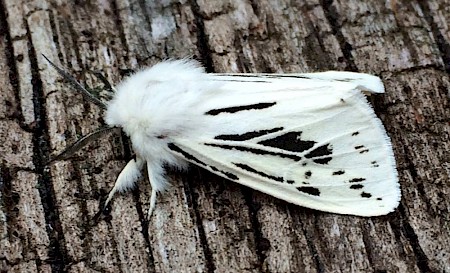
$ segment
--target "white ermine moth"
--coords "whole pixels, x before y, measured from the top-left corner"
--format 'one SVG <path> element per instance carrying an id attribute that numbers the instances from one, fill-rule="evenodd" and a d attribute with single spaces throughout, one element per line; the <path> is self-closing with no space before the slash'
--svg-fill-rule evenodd
<path id="1" fill-rule="evenodd" d="M 155 206 L 156 195 L 170 186 L 165 177 L 165 165 L 184 169 L 190 162 L 224 178 L 298 205 L 322 211 L 363 216 L 374 216 L 387 214 L 398 206 L 401 195 L 391 142 L 381 122 L 377 117 L 362 92 L 383 93 L 384 87 L 380 78 L 366 74 L 334 71 L 305 74 L 208 74 L 196 61 L 183 59 L 164 61 L 129 76 L 115 88 L 112 99 L 105 104 L 98 100 L 63 70 L 49 61 L 51 65 L 90 100 L 106 109 L 105 120 L 108 125 L 77 142 L 56 159 L 63 159 L 85 145 L 89 140 L 109 131 L 123 131 L 130 137 L 135 156 L 121 172 L 108 196 L 106 203 L 110 201 L 114 193 L 132 187 L 140 176 L 141 170 L 146 166 L 152 190 L 150 201 L 149 216 Z"/>

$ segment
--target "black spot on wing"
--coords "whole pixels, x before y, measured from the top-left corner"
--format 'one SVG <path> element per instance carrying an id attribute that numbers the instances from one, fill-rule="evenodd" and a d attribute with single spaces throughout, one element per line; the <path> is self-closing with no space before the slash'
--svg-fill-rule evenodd
<path id="1" fill-rule="evenodd" d="M 305 178 L 308 179 L 311 177 L 312 173 L 311 171 L 306 171 L 305 174 Z"/>
<path id="2" fill-rule="evenodd" d="M 217 115 L 223 113 L 234 113 L 242 111 L 251 110 L 259 110 L 268 108 L 273 106 L 277 103 L 276 102 L 273 102 L 269 103 L 260 103 L 247 105 L 243 105 L 230 107 L 214 109 L 210 110 L 205 113 L 207 115 Z"/>
<path id="3" fill-rule="evenodd" d="M 183 150 L 179 147 L 172 143 L 169 143 L 168 146 L 169 149 L 173 151 L 182 155 L 186 159 L 201 165 L 204 166 L 208 166 L 207 164 L 198 159 L 192 155 Z"/>
<path id="4" fill-rule="evenodd" d="M 351 189 L 360 189 L 364 187 L 363 185 L 359 184 L 353 184 L 355 185 L 351 185 L 350 188 Z"/>
<path id="5" fill-rule="evenodd" d="M 371 198 L 372 196 L 372 194 L 364 192 L 362 192 L 361 195 L 361 197 L 366 198 Z"/>
<path id="6" fill-rule="evenodd" d="M 324 144 L 326 145 L 323 145 L 314 149 L 304 156 L 307 158 L 310 158 L 314 160 L 312 161 L 318 164 L 328 164 L 328 162 L 332 160 L 332 157 L 323 157 L 325 156 L 330 155 L 332 154 L 332 150 L 329 144 Z M 313 159 L 316 157 L 322 157 L 322 158 Z"/>
<path id="7" fill-rule="evenodd" d="M 232 163 L 237 167 L 249 172 L 256 174 L 262 177 L 268 178 L 275 181 L 279 182 L 283 182 L 285 180 L 281 177 L 276 177 L 257 170 L 245 164 L 239 163 Z"/>
<path id="8" fill-rule="evenodd" d="M 284 129 L 283 127 L 278 127 L 273 129 L 263 130 L 257 131 L 247 132 L 243 134 L 230 134 L 220 135 L 213 137 L 216 139 L 222 140 L 237 141 L 244 141 L 258 137 L 268 134 L 280 131 Z"/>
<path id="9" fill-rule="evenodd" d="M 293 180 L 287 180 L 286 182 L 289 184 L 293 184 L 296 182 Z"/>
<path id="10" fill-rule="evenodd" d="M 353 132 L 351 136 L 356 136 L 360 133 L 358 131 L 354 131 L 356 132 Z"/>
<path id="11" fill-rule="evenodd" d="M 359 151 L 360 154 L 364 153 L 369 152 L 369 149 L 365 148 L 365 146 L 363 145 L 357 145 L 359 146 L 355 146 L 354 148 Z"/>
<path id="12" fill-rule="evenodd" d="M 378 165 L 377 161 L 373 161 L 371 163 L 373 168 L 374 167 L 379 167 L 379 163 Z"/>
<path id="13" fill-rule="evenodd" d="M 240 151 L 247 152 L 259 155 L 267 155 L 276 156 L 284 158 L 288 158 L 293 160 L 296 161 L 300 161 L 302 158 L 298 156 L 294 155 L 280 153 L 276 152 L 268 151 L 260 149 L 252 148 L 245 147 L 232 145 L 222 144 L 205 143 L 205 145 L 230 150 L 236 150 Z"/>
<path id="14" fill-rule="evenodd" d="M 316 142 L 314 141 L 309 141 L 301 140 L 301 136 L 302 132 L 288 132 L 288 133 L 278 136 L 274 138 L 265 140 L 257 143 L 266 146 L 278 148 L 284 150 L 295 152 L 302 152 L 312 148 Z"/>
<path id="15" fill-rule="evenodd" d="M 328 162 L 332 160 L 332 157 L 324 157 L 326 158 L 314 159 L 313 158 L 313 162 L 314 162 L 318 164 L 324 165 L 328 164 Z"/>
<path id="16" fill-rule="evenodd" d="M 364 178 L 354 178 L 348 181 L 351 183 L 356 183 L 361 182 L 367 180 Z"/>
<path id="17" fill-rule="evenodd" d="M 377 201 L 382 201 L 382 198 L 378 197 L 380 198 L 376 198 Z"/>
<path id="18" fill-rule="evenodd" d="M 333 172 L 332 176 L 333 175 L 342 175 L 346 172 L 344 170 L 341 170 Z"/>
<path id="19" fill-rule="evenodd" d="M 308 195 L 320 196 L 320 190 L 318 188 L 312 187 L 303 186 L 301 187 L 297 187 L 297 191 L 298 190 L 305 193 L 310 194 Z"/>

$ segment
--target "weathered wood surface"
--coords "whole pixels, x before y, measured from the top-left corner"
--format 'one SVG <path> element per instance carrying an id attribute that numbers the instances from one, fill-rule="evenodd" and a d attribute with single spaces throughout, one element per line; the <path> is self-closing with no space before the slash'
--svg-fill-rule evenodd
<path id="1" fill-rule="evenodd" d="M 450 0 L 335 1 L 239 0 L 140 1 L 136 0 L 94 1 L 45 1 L 5 0 L 0 2 L 0 159 L 0 272 L 450 272 L 449 159 Z M 209 72 L 309 72 L 332 69 L 367 72 L 382 76 L 388 93 L 371 99 L 393 142 L 403 195 L 399 209 L 385 217 L 365 218 L 329 214 L 298 207 L 229 182 L 194 167 L 187 173 L 168 171 L 174 187 L 160 199 L 153 217 L 147 224 L 144 217 L 151 188 L 146 180 L 140 181 L 139 190 L 115 197 L 111 211 L 94 224 L 92 220 L 119 172 L 125 163 L 120 141 L 109 138 L 97 142 L 81 152 L 73 160 L 55 163 L 51 168 L 44 167 L 50 153 L 61 151 L 81 135 L 92 131 L 102 123 L 101 112 L 74 93 L 48 65 L 41 54 L 68 68 L 78 79 L 94 86 L 101 84 L 84 70 L 100 70 L 113 82 L 118 82 L 128 70 L 151 64 L 163 59 L 191 56 L 202 61 Z"/>

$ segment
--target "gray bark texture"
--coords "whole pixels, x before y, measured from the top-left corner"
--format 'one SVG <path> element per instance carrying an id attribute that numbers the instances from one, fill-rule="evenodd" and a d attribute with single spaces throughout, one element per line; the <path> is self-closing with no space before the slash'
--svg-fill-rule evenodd
<path id="1" fill-rule="evenodd" d="M 374 0 L 370 1 L 352 0 L 156 0 L 73 0 L 1 0 L 0 5 L 0 240 L 0 272 L 409 272 L 450 272 L 450 181 L 449 146 L 450 0 Z M 113 83 L 117 83 L 130 71 L 169 58 L 192 57 L 202 62 L 208 72 L 314 72 L 334 69 L 364 72 L 381 76 L 388 92 L 369 98 L 392 139 L 402 190 L 402 199 L 398 210 L 386 216 L 366 218 L 325 213 L 296 206 L 225 180 L 194 166 L 187 172 L 167 170 L 173 187 L 159 198 L 153 217 L 145 221 L 151 189 L 147 179 L 143 177 L 134 191 L 115 196 L 109 210 L 95 218 L 120 171 L 125 165 L 127 150 L 123 140 L 109 136 L 95 142 L 76 154 L 74 158 L 46 166 L 50 156 L 63 150 L 81 136 L 93 131 L 103 124 L 102 111 L 71 89 L 43 58 L 41 53 L 65 68 L 80 81 L 92 87 L 102 87 L 101 81 L 86 71 L 99 70 Z"/>

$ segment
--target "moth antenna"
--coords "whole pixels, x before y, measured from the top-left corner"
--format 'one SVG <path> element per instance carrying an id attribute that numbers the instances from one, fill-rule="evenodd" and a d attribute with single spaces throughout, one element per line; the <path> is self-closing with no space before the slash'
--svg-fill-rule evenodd
<path id="1" fill-rule="evenodd" d="M 105 89 L 109 91 L 107 98 L 107 100 L 111 100 L 113 96 L 112 93 L 116 93 L 116 90 L 102 73 L 98 71 L 92 71 L 88 70 L 88 72 L 92 74 L 96 77 L 105 85 Z"/>
<path id="2" fill-rule="evenodd" d="M 98 139 L 104 135 L 111 132 L 119 133 L 121 129 L 117 127 L 115 127 L 103 126 L 93 132 L 86 135 L 82 137 L 58 155 L 51 159 L 48 163 L 49 164 L 59 160 L 64 160 L 71 157 L 72 155 L 85 146 L 90 142 L 94 141 Z"/>
<path id="3" fill-rule="evenodd" d="M 89 101 L 99 106 L 100 108 L 105 109 L 107 108 L 106 104 L 101 101 L 93 95 L 84 87 L 71 75 L 64 70 L 57 66 L 52 62 L 43 54 L 42 55 L 57 72 L 67 81 L 79 92 Z"/>

